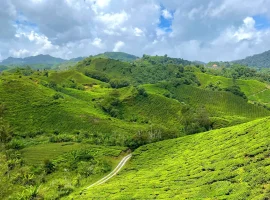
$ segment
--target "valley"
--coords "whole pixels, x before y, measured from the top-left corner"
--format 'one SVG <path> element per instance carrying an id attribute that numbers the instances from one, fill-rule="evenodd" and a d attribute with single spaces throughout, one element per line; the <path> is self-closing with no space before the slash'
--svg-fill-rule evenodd
<path id="1" fill-rule="evenodd" d="M 221 71 L 178 58 L 171 58 L 167 56 L 144 56 L 140 58 L 124 53 L 105 53 L 104 55 L 90 56 L 67 67 L 51 69 L 24 67 L 7 67 L 0 74 L 0 134 L 1 138 L 0 167 L 0 199 L 180 199 L 263 199 L 269 197 L 269 136 L 269 90 L 270 84 L 267 80 L 267 74 L 262 75 L 245 66 L 236 65 Z"/>

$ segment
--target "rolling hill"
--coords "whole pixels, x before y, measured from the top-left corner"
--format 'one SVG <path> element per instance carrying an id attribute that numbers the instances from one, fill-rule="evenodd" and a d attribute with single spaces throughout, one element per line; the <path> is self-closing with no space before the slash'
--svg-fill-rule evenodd
<path id="1" fill-rule="evenodd" d="M 251 66 L 249 67 L 266 68 L 270 68 L 270 50 L 265 52 L 264 52 L 260 54 L 253 55 L 241 60 L 232 61 L 233 63 L 237 63 L 242 65 Z"/>
<path id="2" fill-rule="evenodd" d="M 103 193 L 98 190 L 96 194 L 86 193 L 89 199 L 100 197 L 102 199 L 111 197 L 116 199 L 151 198 L 154 190 L 160 198 L 176 198 L 181 195 L 196 199 L 201 195 L 217 198 L 238 195 L 257 195 L 259 190 L 263 198 L 267 194 L 268 185 L 255 174 L 264 190 L 260 190 L 256 185 L 252 194 L 246 192 L 249 184 L 253 187 L 254 181 L 250 181 L 249 173 L 242 173 L 242 166 L 247 166 L 247 171 L 254 166 L 240 157 L 232 167 L 237 168 L 240 175 L 226 171 L 231 169 L 226 163 L 232 163 L 227 156 L 231 152 L 238 152 L 246 147 L 246 159 L 257 158 L 250 153 L 258 149 L 260 156 L 265 156 L 265 143 L 256 137 L 266 137 L 270 111 L 260 103 L 270 103 L 267 95 L 269 84 L 253 79 L 246 80 L 239 78 L 235 80 L 221 76 L 210 75 L 203 67 L 182 59 L 163 56 L 145 56 L 132 62 L 125 62 L 109 58 L 88 57 L 72 66 L 51 70 L 36 70 L 29 68 L 16 68 L 0 73 L 0 199 L 62 199 L 85 188 L 110 172 L 124 156 L 133 151 L 133 160 L 124 173 L 129 173 L 127 180 L 135 174 L 139 178 L 129 183 L 137 186 L 143 196 L 137 196 L 127 190 L 129 186 L 108 188 Z M 236 84 L 247 97 L 225 90 Z M 139 164 L 148 175 L 150 183 L 146 184 L 143 174 L 137 174 Z M 239 194 L 235 187 L 243 187 L 244 194 Z M 225 173 L 222 172 L 221 159 L 225 160 Z M 241 184 L 233 185 L 239 179 L 248 178 Z M 177 186 L 182 187 L 182 194 L 175 192 Z M 224 129 L 222 128 L 244 123 L 251 123 Z M 154 169 L 152 174 L 147 171 L 147 165 Z M 174 161 L 170 160 L 170 155 L 180 158 Z M 260 146 L 256 146 L 252 137 L 256 138 Z M 194 183 L 196 177 L 202 185 Z M 176 174 L 177 169 L 182 166 L 180 173 Z M 115 196 L 118 190 L 123 190 L 123 197 L 121 192 Z M 216 189 L 216 193 L 209 192 L 212 188 Z M 219 130 L 198 134 L 213 129 Z M 204 184 L 204 175 L 209 182 Z M 172 176 L 180 180 L 169 180 Z M 262 173 L 269 169 L 262 167 Z M 189 190 L 182 185 L 190 185 Z M 221 91 L 212 86 L 218 85 Z M 220 155 L 220 160 L 213 156 Z M 166 163 L 159 163 L 163 158 Z M 181 178 L 187 182 L 182 184 Z M 267 137 L 264 141 L 269 144 Z M 261 166 L 254 164 L 257 169 Z M 161 173 L 166 174 L 160 178 Z M 157 167 L 154 163 L 161 164 Z M 150 154 L 155 155 L 151 159 Z M 145 163 L 141 162 L 145 158 Z M 137 184 L 141 181 L 142 185 Z"/>
<path id="3" fill-rule="evenodd" d="M 62 65 L 67 66 L 73 66 L 78 62 L 84 59 L 86 57 L 81 57 L 75 58 L 68 60 L 63 59 L 50 56 L 51 55 L 44 55 L 40 54 L 42 55 L 33 56 L 22 58 L 16 58 L 10 57 L 0 62 L 0 65 L 4 65 L 10 67 L 23 67 L 28 66 L 34 69 L 55 68 L 56 68 Z"/>
<path id="4" fill-rule="evenodd" d="M 81 195 L 73 195 L 72 198 L 77 199 L 184 199 L 267 199 L 270 195 L 270 159 L 269 155 L 270 147 L 269 130 L 270 132 L 270 119 L 266 118 L 245 124 L 223 129 L 161 142 L 144 146 L 138 149 L 134 152 L 130 162 L 120 174 L 105 184 L 91 188 Z"/>
<path id="5" fill-rule="evenodd" d="M 104 52 L 106 53 L 96 55 L 93 57 L 98 58 L 108 58 L 121 61 L 130 62 L 134 61 L 138 59 L 139 59 L 139 57 L 129 54 L 122 52 Z"/>

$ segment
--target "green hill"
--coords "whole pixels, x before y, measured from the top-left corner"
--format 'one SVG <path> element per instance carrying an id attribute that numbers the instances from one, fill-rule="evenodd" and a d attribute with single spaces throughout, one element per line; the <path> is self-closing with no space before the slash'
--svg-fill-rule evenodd
<path id="1" fill-rule="evenodd" d="M 202 88 L 206 88 L 210 85 L 211 85 L 218 88 L 215 89 L 224 89 L 232 86 L 235 85 L 239 86 L 242 92 L 244 92 L 247 97 L 249 101 L 254 102 L 263 103 L 261 104 L 269 105 L 270 85 L 267 83 L 261 82 L 257 80 L 250 79 L 248 80 L 238 79 L 234 81 L 232 78 L 228 78 L 220 76 L 216 76 L 204 73 L 197 72 L 196 75 L 200 83 Z"/>
<path id="2" fill-rule="evenodd" d="M 106 53 L 96 55 L 96 56 L 93 57 L 98 58 L 108 58 L 121 61 L 130 62 L 137 60 L 139 57 L 129 54 L 122 52 L 104 52 Z"/>
<path id="3" fill-rule="evenodd" d="M 255 54 L 257 55 L 250 56 L 244 59 L 240 60 L 232 61 L 235 63 L 236 63 L 252 67 L 263 68 L 269 68 L 270 66 L 270 51 L 267 51 L 260 54 Z"/>
<path id="4" fill-rule="evenodd" d="M 85 59 L 85 57 L 81 57 L 75 58 L 68 60 L 63 59 L 54 57 L 49 55 L 44 55 L 40 54 L 42 55 L 33 56 L 22 58 L 16 58 L 10 57 L 2 61 L 0 64 L 3 65 L 9 66 L 11 68 L 21 67 L 25 67 L 27 66 L 32 68 L 33 69 L 47 69 L 54 68 L 61 69 L 65 69 L 76 64 L 80 61 L 84 59 Z M 1 72 L 1 67 L 0 70 Z"/>
<path id="5" fill-rule="evenodd" d="M 269 133 L 270 129 L 270 119 L 259 120 L 229 128 L 213 131 L 191 136 L 161 142 L 144 146 L 135 151 L 130 162 L 122 172 L 107 183 L 89 189 L 85 194 L 72 196 L 76 199 L 267 199 L 270 195 L 270 161 L 269 157 L 270 143 Z"/>
<path id="6" fill-rule="evenodd" d="M 100 80 L 106 82 L 110 82 L 111 78 L 112 80 L 118 79 L 127 81 L 132 84 L 153 83 L 158 83 L 156 82 L 171 80 L 175 78 L 189 79 L 196 84 L 196 77 L 188 70 L 184 71 L 184 66 L 192 63 L 182 59 L 175 58 L 171 58 L 164 56 L 150 56 L 144 55 L 143 58 L 137 60 L 131 63 L 123 62 L 117 60 L 102 58 L 93 58 L 89 57 L 78 64 L 75 68 L 82 72 L 86 75 Z"/>
<path id="7" fill-rule="evenodd" d="M 176 152 L 185 152 L 193 158 L 196 165 L 201 163 L 193 156 L 198 149 L 196 145 L 205 151 L 201 158 L 206 161 L 206 154 L 211 157 L 210 152 L 217 150 L 222 142 L 227 145 L 226 141 L 231 138 L 237 140 L 235 132 L 251 130 L 251 134 L 255 137 L 255 131 L 260 129 L 259 123 L 265 123 L 269 119 L 254 122 L 254 129 L 245 127 L 252 127 L 252 123 L 229 129 L 222 128 L 270 116 L 270 111 L 260 103 L 269 104 L 268 88 L 267 84 L 254 79 L 232 79 L 208 74 L 203 66 L 198 65 L 194 66 L 191 62 L 181 59 L 164 56 L 145 56 L 130 63 L 108 58 L 97 58 L 89 57 L 70 67 L 62 65 L 61 69 L 49 70 L 36 70 L 29 68 L 14 68 L 0 72 L 0 199 L 60 199 L 66 197 L 70 194 L 81 190 L 110 172 L 122 157 L 135 150 L 135 161 L 141 152 L 160 144 L 138 148 L 151 143 L 168 140 L 162 144 L 165 152 L 159 152 L 160 156 L 165 156 L 166 152 L 173 155 L 169 149 L 169 145 Z M 197 177 L 196 170 L 192 164 L 186 163 L 186 167 L 190 169 L 191 180 L 186 178 L 188 185 Z M 184 137 L 176 141 L 183 141 L 178 146 L 170 139 Z M 152 193 L 153 185 L 141 194 Z M 229 151 L 232 146 L 221 146 L 222 150 Z M 213 129 L 220 129 L 213 132 L 193 135 Z M 166 199 L 167 184 L 164 193 L 158 193 Z M 228 138 L 224 137 L 225 132 L 232 135 Z M 173 189 L 178 186 L 169 182 Z M 126 198 L 134 197 L 131 192 Z M 207 141 L 214 144 L 208 146 Z M 229 183 L 221 183 L 229 187 Z M 210 189 L 206 188 L 206 196 Z M 184 195 L 190 195 L 187 190 Z M 159 146 L 155 151 L 163 148 Z M 153 166 L 150 159 L 149 166 Z M 226 159 L 226 155 L 220 154 Z M 159 171 L 164 172 L 160 167 Z"/>

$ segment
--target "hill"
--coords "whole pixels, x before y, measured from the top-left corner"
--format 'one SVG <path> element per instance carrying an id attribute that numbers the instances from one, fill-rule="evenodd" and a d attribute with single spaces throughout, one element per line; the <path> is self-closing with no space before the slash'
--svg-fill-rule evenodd
<path id="1" fill-rule="evenodd" d="M 15 68 L 1 72 L 0 79 L 0 199 L 31 199 L 35 197 L 39 199 L 59 199 L 67 196 L 73 192 L 80 190 L 104 176 L 126 155 L 142 146 L 147 144 L 226 127 L 270 116 L 270 111 L 264 107 L 252 101 L 251 95 L 255 94 L 253 101 L 260 102 L 261 91 L 268 87 L 266 83 L 251 79 L 246 81 L 240 78 L 234 80 L 205 73 L 205 67 L 198 65 L 194 66 L 191 62 L 181 59 L 164 56 L 145 56 L 130 63 L 108 58 L 97 58 L 89 57 L 77 63 L 72 67 L 63 66 L 62 70 L 34 70 L 29 67 L 23 68 Z M 214 84 L 220 82 L 219 87 L 223 90 L 216 90 L 209 86 L 212 80 Z M 224 90 L 232 85 L 236 84 L 240 87 L 235 90 Z M 239 89 L 250 95 L 246 99 Z M 198 136 L 194 135 L 195 141 L 199 141 Z M 264 102 L 270 101 L 264 96 Z"/>
<path id="2" fill-rule="evenodd" d="M 6 65 L 18 65 L 20 66 L 25 65 L 42 64 L 52 65 L 60 63 L 67 61 L 65 60 L 60 58 L 56 58 L 49 55 L 36 55 L 38 56 L 34 56 L 23 58 L 16 58 L 10 57 L 4 60 L 3 60 L 1 64 Z"/>
<path id="3" fill-rule="evenodd" d="M 104 52 L 106 53 L 96 55 L 96 56 L 93 57 L 98 58 L 108 58 L 121 61 L 130 62 L 137 60 L 139 57 L 129 54 L 122 52 Z"/>
<path id="4" fill-rule="evenodd" d="M 201 84 L 200 88 L 207 88 L 210 90 L 217 90 L 215 91 L 222 90 L 234 86 L 238 86 L 242 92 L 246 95 L 247 99 L 252 103 L 256 102 L 269 107 L 270 84 L 253 79 L 246 79 L 248 80 L 241 79 L 233 80 L 233 78 L 230 78 L 208 74 L 206 73 L 196 72 L 196 75 L 198 79 Z"/>
<path id="5" fill-rule="evenodd" d="M 270 119 L 266 118 L 245 124 L 223 129 L 161 142 L 144 146 L 138 149 L 134 152 L 130 162 L 122 172 L 107 183 L 89 189 L 85 194 L 71 196 L 75 199 L 267 199 L 270 195 L 270 169 L 269 148 L 270 140 L 269 136 L 270 126 Z"/>
<path id="6" fill-rule="evenodd" d="M 85 59 L 85 57 L 81 57 L 75 58 L 68 60 L 63 59 L 50 56 L 51 55 L 44 55 L 40 54 L 42 55 L 33 56 L 22 58 L 16 58 L 10 57 L 4 60 L 0 63 L 0 65 L 4 65 L 10 67 L 10 68 L 19 67 L 23 67 L 28 66 L 34 69 L 48 69 L 52 68 L 65 69 L 68 67 L 76 65 L 77 63 L 78 62 L 84 59 Z"/>
<path id="7" fill-rule="evenodd" d="M 270 68 L 270 50 L 265 52 L 264 52 L 260 54 L 253 55 L 241 60 L 232 61 L 232 62 L 252 67 L 263 68 Z"/>

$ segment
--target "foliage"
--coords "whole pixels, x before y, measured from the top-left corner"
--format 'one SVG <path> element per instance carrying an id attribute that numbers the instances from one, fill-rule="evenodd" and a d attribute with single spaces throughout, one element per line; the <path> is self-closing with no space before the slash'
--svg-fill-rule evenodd
<path id="1" fill-rule="evenodd" d="M 142 199 L 239 199 L 268 199 L 270 192 L 269 184 L 270 178 L 270 174 L 269 145 L 270 141 L 269 137 L 270 125 L 268 118 L 224 129 L 223 129 L 156 143 L 141 147 L 134 152 L 131 161 L 119 175 L 106 184 L 91 188 L 84 194 L 80 195 L 72 195 L 71 198 L 78 199 Z"/>
<path id="2" fill-rule="evenodd" d="M 204 132 L 210 130 L 211 126 L 211 122 L 209 116 L 209 115 L 205 108 L 202 107 L 195 109 L 189 106 L 185 105 L 182 109 L 181 111 L 182 115 L 181 123 L 184 125 L 184 130 L 186 134 L 192 134 L 200 132 Z"/>
<path id="3" fill-rule="evenodd" d="M 245 99 L 247 99 L 246 95 L 244 95 L 246 94 L 242 92 L 239 86 L 233 85 L 235 86 L 233 86 L 226 88 L 225 87 L 225 91 L 227 91 L 233 93 L 233 94 L 241 97 Z"/>
<path id="4" fill-rule="evenodd" d="M 47 159 L 45 160 L 44 161 L 44 167 L 46 174 L 50 174 L 55 171 L 55 165 L 52 163 L 53 162 Z"/>
<path id="5" fill-rule="evenodd" d="M 93 57 L 98 58 L 108 58 L 117 60 L 121 61 L 130 62 L 134 61 L 139 58 L 136 56 L 121 52 L 104 52 L 106 53 L 96 55 L 96 56 Z"/>
<path id="6" fill-rule="evenodd" d="M 250 56 L 246 58 L 241 60 L 233 61 L 235 63 L 252 67 L 265 68 L 269 68 L 270 66 L 270 58 L 269 60 L 270 55 L 270 51 L 265 51 L 267 52 L 263 52 L 263 53 L 252 56 Z"/>
<path id="7" fill-rule="evenodd" d="M 111 79 L 110 82 L 109 82 L 112 88 L 119 88 L 126 87 L 130 85 L 129 81 L 124 79 Z"/>

